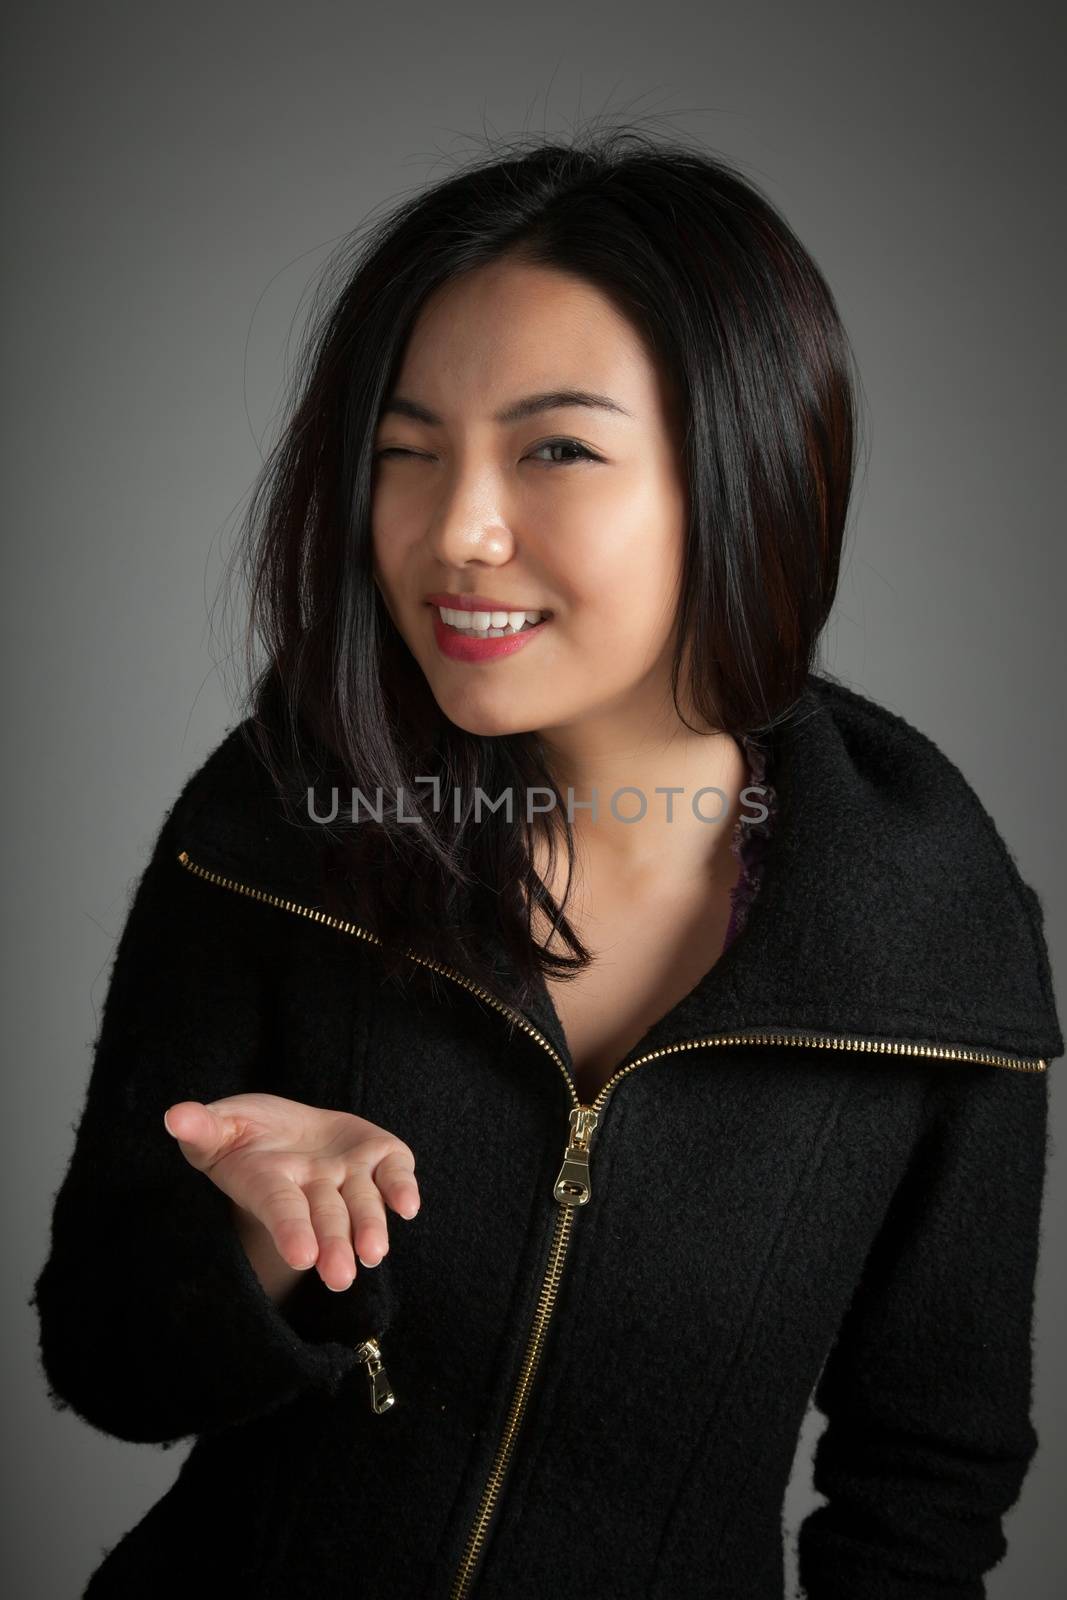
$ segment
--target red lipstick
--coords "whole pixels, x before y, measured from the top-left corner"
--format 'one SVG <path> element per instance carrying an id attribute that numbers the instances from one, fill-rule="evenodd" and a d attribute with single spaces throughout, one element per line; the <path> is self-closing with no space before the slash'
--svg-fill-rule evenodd
<path id="1" fill-rule="evenodd" d="M 478 637 L 453 628 L 443 620 L 437 607 L 439 602 L 449 609 L 472 611 L 544 609 L 502 604 L 457 605 L 454 598 L 433 602 L 433 624 L 436 643 L 442 654 L 450 659 L 462 662 L 477 663 L 515 654 L 541 633 L 551 620 L 550 615 L 535 625 L 526 627 L 518 632 L 494 637 Z"/>

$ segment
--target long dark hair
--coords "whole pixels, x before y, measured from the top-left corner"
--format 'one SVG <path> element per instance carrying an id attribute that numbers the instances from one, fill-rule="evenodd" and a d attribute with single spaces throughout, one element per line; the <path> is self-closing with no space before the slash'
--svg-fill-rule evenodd
<path id="1" fill-rule="evenodd" d="M 560 978 L 590 963 L 584 945 L 532 867 L 537 828 L 553 861 L 561 838 L 573 868 L 573 833 L 536 732 L 483 738 L 455 726 L 441 712 L 372 581 L 372 451 L 377 422 L 418 311 L 432 292 L 460 273 L 506 257 L 579 275 L 614 298 L 643 330 L 681 398 L 690 510 L 671 686 L 675 705 L 686 646 L 691 652 L 690 695 L 705 725 L 738 735 L 766 732 L 796 707 L 834 598 L 854 468 L 856 403 L 853 358 L 831 290 L 804 247 L 766 196 L 720 157 L 625 126 L 560 141 L 522 137 L 396 205 L 383 220 L 346 241 L 326 267 L 297 369 L 289 419 L 252 489 L 239 555 L 249 586 L 246 702 L 256 745 L 295 824 L 316 829 L 326 848 L 331 906 L 375 931 L 389 950 L 412 948 L 491 986 L 502 978 L 489 949 L 503 950 L 520 1003 L 539 971 Z M 349 803 L 354 785 L 372 802 L 383 791 L 382 821 L 343 815 L 328 828 L 309 819 L 308 792 L 327 779 Z M 524 794 L 533 785 L 557 794 L 556 808 L 536 817 L 474 816 L 474 795 Z M 573 954 L 550 953 L 533 936 L 533 908 L 540 907 Z M 462 810 L 434 809 L 427 773 L 461 794 Z M 266 666 L 252 666 L 257 639 L 266 647 Z"/>

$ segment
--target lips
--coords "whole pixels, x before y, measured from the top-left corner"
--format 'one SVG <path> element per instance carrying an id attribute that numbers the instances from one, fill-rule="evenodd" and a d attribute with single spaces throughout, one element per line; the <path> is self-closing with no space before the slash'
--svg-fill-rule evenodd
<path id="1" fill-rule="evenodd" d="M 550 624 L 551 619 L 547 617 L 535 625 L 516 632 L 492 637 L 487 634 L 479 636 L 450 627 L 442 618 L 436 606 L 433 611 L 433 623 L 435 640 L 441 652 L 446 658 L 460 662 L 473 663 L 486 662 L 517 653 L 542 634 Z"/>

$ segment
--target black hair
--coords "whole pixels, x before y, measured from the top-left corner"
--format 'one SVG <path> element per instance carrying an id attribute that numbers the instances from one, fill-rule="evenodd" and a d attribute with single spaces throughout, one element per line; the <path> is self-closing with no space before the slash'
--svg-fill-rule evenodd
<path id="1" fill-rule="evenodd" d="M 535 731 L 484 738 L 448 721 L 386 611 L 373 576 L 371 513 L 375 429 L 415 319 L 428 296 L 459 274 L 505 258 L 577 274 L 613 298 L 642 331 L 681 400 L 689 510 L 672 692 L 676 707 L 684 651 L 691 650 L 689 694 L 705 725 L 739 736 L 769 731 L 797 705 L 835 595 L 854 470 L 856 411 L 852 353 L 831 290 L 809 254 L 764 192 L 723 159 L 685 142 L 622 126 L 559 139 L 522 136 L 396 204 L 382 220 L 347 238 L 326 267 L 298 367 L 289 417 L 253 488 L 240 553 L 250 586 L 246 659 L 264 644 L 267 665 L 253 669 L 246 702 L 260 752 L 291 812 L 308 822 L 308 772 L 386 799 L 382 820 L 337 821 L 326 830 L 332 908 L 373 930 L 389 949 L 414 949 L 491 987 L 501 981 L 479 938 L 490 927 L 499 933 L 522 999 L 538 971 L 560 978 L 589 964 L 588 951 L 532 866 L 538 828 L 553 860 L 561 837 L 573 868 L 573 833 Z M 474 794 L 524 793 L 533 785 L 557 794 L 558 805 L 539 817 L 474 816 Z M 572 954 L 549 952 L 532 935 L 538 905 Z M 459 819 L 416 778 L 431 773 L 463 798 Z M 389 810 L 399 791 L 408 822 Z"/>

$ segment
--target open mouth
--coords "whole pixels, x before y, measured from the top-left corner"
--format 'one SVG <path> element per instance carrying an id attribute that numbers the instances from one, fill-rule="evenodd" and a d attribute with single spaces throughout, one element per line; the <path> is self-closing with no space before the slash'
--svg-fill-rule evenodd
<path id="1" fill-rule="evenodd" d="M 433 606 L 443 624 L 451 631 L 468 638 L 481 639 L 506 637 L 523 632 L 529 632 L 551 618 L 552 612 L 545 610 L 536 610 L 507 612 L 469 611 Z"/>

